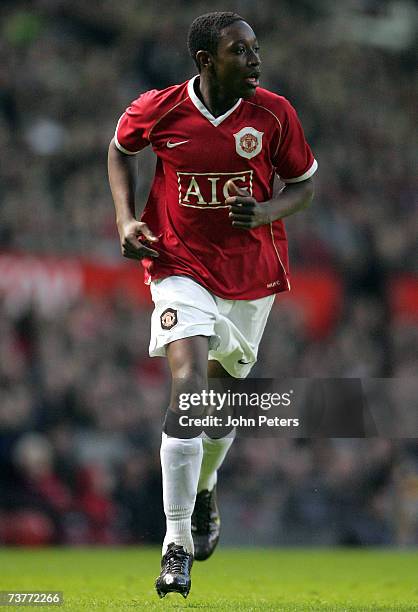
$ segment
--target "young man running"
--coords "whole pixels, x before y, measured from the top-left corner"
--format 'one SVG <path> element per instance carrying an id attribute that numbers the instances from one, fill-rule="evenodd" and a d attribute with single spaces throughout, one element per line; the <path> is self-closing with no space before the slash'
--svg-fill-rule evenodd
<path id="1" fill-rule="evenodd" d="M 295 111 L 285 98 L 259 87 L 260 65 L 259 47 L 253 30 L 238 14 L 222 12 L 199 16 L 190 27 L 187 44 L 200 74 L 186 82 L 160 91 L 150 90 L 131 103 L 119 120 L 109 148 L 109 176 L 123 256 L 142 261 L 155 305 L 151 325 L 150 356 L 167 356 L 172 376 L 172 393 L 163 428 L 161 451 L 164 508 L 167 524 L 160 574 L 155 584 L 160 597 L 173 590 L 187 596 L 191 584 L 190 573 L 193 560 L 207 559 L 218 543 L 220 519 L 216 501 L 217 472 L 231 445 L 232 437 L 212 438 L 188 432 L 184 438 L 173 434 L 181 393 L 201 392 L 208 387 L 208 377 L 246 377 L 255 363 L 260 340 L 276 293 L 290 290 L 286 233 L 281 219 L 308 206 L 313 196 L 312 178 L 317 166 Z M 151 144 L 157 157 L 155 177 L 141 221 L 135 217 L 134 182 L 127 158 Z M 275 194 L 273 188 L 275 174 L 285 183 L 285 189 Z"/>

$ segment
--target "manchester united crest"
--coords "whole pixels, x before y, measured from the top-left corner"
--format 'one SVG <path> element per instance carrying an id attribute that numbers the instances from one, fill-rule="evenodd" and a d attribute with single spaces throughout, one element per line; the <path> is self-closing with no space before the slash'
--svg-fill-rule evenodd
<path id="1" fill-rule="evenodd" d="M 251 127 L 244 127 L 238 132 L 234 134 L 235 139 L 236 151 L 240 156 L 250 159 L 260 153 L 262 146 L 262 141 L 263 133 Z"/>
<path id="2" fill-rule="evenodd" d="M 168 309 L 164 310 L 160 317 L 161 327 L 165 330 L 169 330 L 176 325 L 178 321 L 177 316 L 177 310 L 176 310 L 172 308 L 166 308 Z"/>

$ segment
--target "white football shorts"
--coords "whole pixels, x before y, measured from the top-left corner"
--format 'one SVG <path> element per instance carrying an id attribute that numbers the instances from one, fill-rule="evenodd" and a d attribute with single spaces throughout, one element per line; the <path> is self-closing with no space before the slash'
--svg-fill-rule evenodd
<path id="1" fill-rule="evenodd" d="M 151 357 L 166 355 L 166 345 L 179 339 L 200 335 L 210 337 L 208 360 L 217 360 L 230 375 L 237 378 L 246 378 L 256 361 L 258 349 L 275 296 L 271 295 L 255 300 L 228 300 L 217 297 L 191 278 L 184 276 L 172 276 L 151 282 L 151 294 L 155 306 L 151 320 L 151 337 L 149 351 Z"/>

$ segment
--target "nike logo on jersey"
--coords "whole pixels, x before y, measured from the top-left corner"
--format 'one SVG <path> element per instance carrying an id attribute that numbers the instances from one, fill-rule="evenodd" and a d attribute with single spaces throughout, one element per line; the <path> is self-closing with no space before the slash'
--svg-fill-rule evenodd
<path id="1" fill-rule="evenodd" d="M 177 142 L 171 142 L 170 140 L 165 144 L 167 144 L 167 148 L 173 148 L 186 143 L 190 141 L 188 140 Z"/>

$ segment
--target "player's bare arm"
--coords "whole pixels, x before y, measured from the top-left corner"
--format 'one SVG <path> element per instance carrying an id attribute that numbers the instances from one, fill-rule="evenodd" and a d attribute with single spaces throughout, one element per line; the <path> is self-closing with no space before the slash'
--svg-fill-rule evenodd
<path id="1" fill-rule="evenodd" d="M 135 180 L 132 165 L 131 156 L 125 154 L 118 149 L 112 139 L 109 146 L 108 155 L 108 175 L 116 213 L 116 222 L 120 239 L 122 255 L 126 258 L 140 260 L 144 258 L 153 258 L 158 257 L 158 252 L 144 244 L 144 240 L 152 244 L 158 241 L 149 228 L 146 223 L 137 221 L 135 217 Z"/>
<path id="2" fill-rule="evenodd" d="M 225 200 L 225 203 L 230 206 L 230 211 L 229 216 L 233 227 L 244 229 L 253 229 L 291 215 L 306 208 L 312 201 L 314 194 L 314 188 L 313 179 L 310 178 L 306 180 L 298 183 L 288 184 L 271 200 L 267 202 L 259 203 L 243 189 L 237 187 L 232 181 L 228 181 L 227 187 L 229 193 L 235 194 Z"/>

